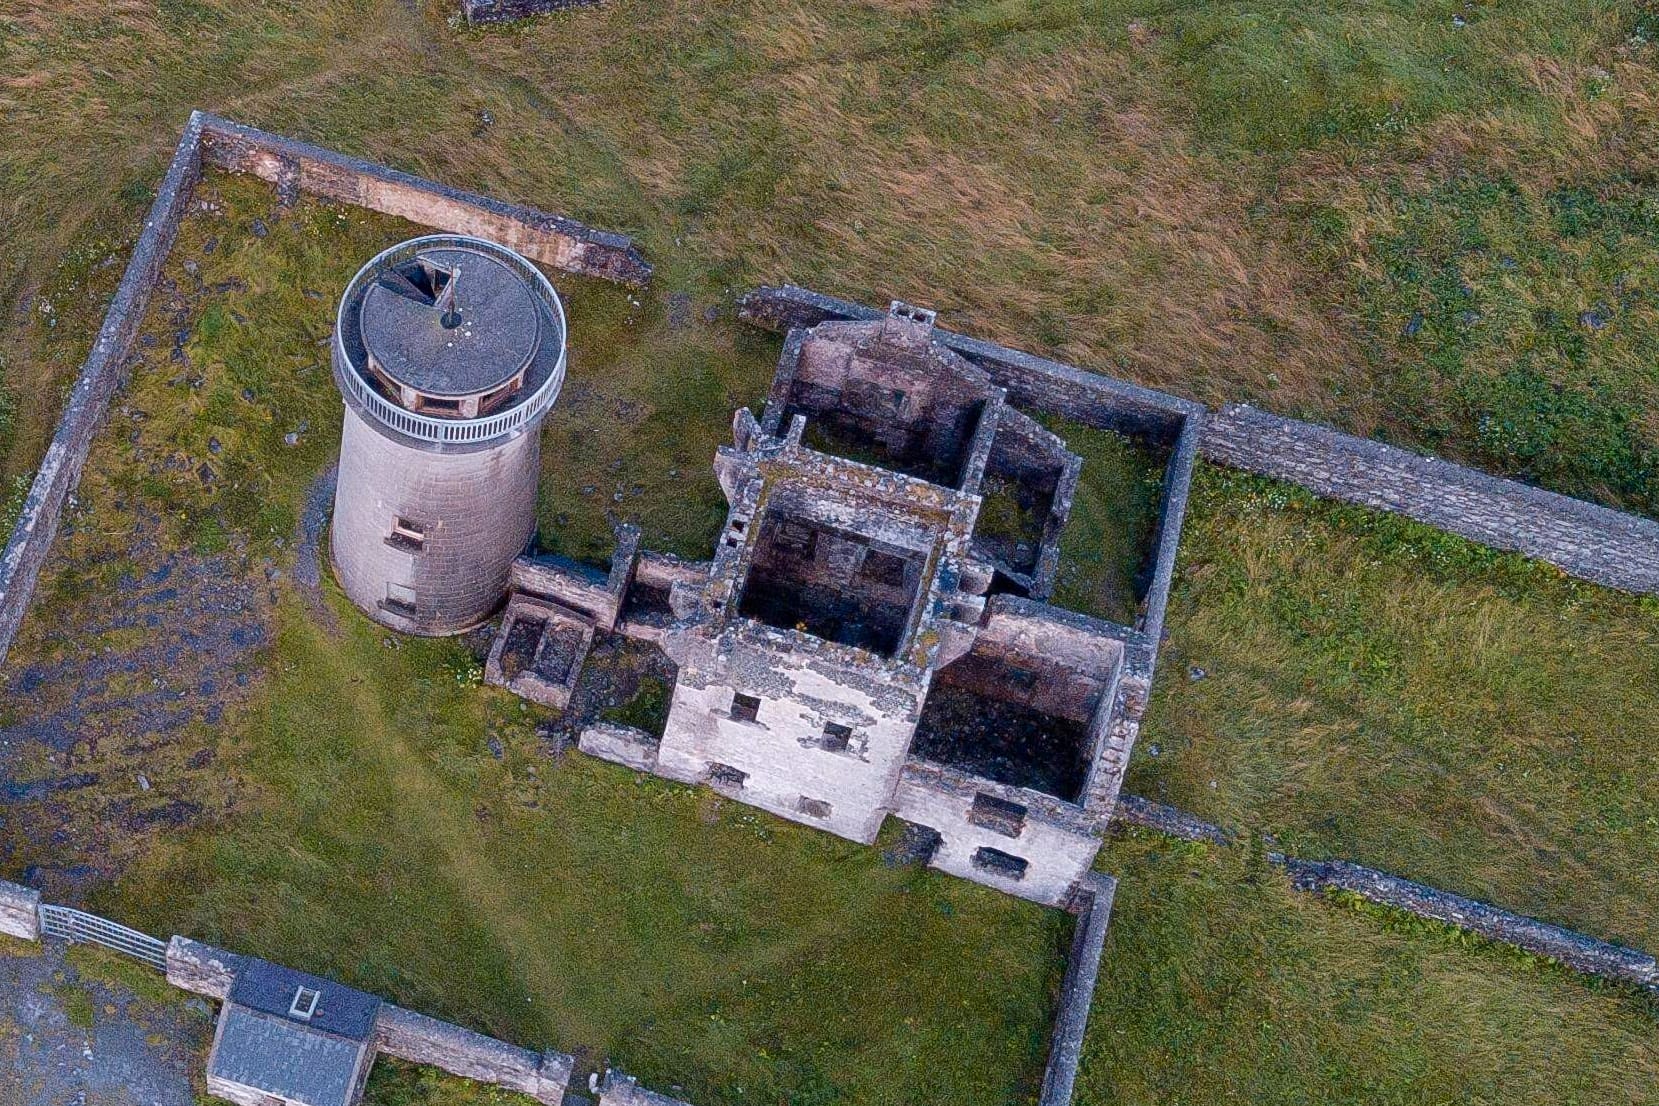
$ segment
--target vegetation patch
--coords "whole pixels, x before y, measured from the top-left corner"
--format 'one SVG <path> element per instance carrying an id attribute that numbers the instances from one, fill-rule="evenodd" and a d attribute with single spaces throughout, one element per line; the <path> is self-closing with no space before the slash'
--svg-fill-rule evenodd
<path id="1" fill-rule="evenodd" d="M 1053 601 L 1058 606 L 1133 626 L 1147 588 L 1162 494 L 1165 458 L 1160 451 L 1124 435 L 1056 418 L 1043 418 L 1044 425 L 1062 438 L 1083 461 L 1069 519 L 1060 537 L 1061 560 Z"/>
<path id="2" fill-rule="evenodd" d="M 1659 702 L 1641 690 L 1659 686 L 1659 604 L 1566 579 L 1551 566 L 1494 551 L 1400 518 L 1318 501 L 1298 489 L 1201 465 L 1195 482 L 1160 673 L 1126 787 L 1240 831 L 1272 833 L 1283 851 L 1308 859 L 1342 857 L 1639 948 L 1659 948 L 1651 905 L 1657 890 L 1644 858 L 1659 846 L 1659 756 L 1646 736 L 1659 730 Z"/>
<path id="3" fill-rule="evenodd" d="M 1659 514 L 1659 378 L 1653 373 L 1659 347 L 1659 188 L 1624 179 L 1557 187 L 1539 197 L 1506 178 L 1457 177 L 1428 191 L 1397 197 L 1393 217 L 1370 245 L 1375 275 L 1361 290 L 1368 320 L 1396 367 L 1387 392 L 1392 422 L 1409 439 L 1435 450 L 1458 450 L 1488 468 L 1578 496 Z"/>

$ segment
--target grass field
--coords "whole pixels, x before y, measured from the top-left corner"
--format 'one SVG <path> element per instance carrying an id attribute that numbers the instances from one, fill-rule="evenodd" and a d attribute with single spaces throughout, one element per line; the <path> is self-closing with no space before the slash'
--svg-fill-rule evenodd
<path id="1" fill-rule="evenodd" d="M 894 296 L 939 307 L 957 327 L 1210 400 L 1249 399 L 1485 463 L 1636 509 L 1655 510 L 1654 310 L 1655 14 L 1646 0 L 1203 4 L 1121 0 L 842 0 L 772 4 L 636 1 L 503 30 L 456 29 L 451 0 L 353 0 L 324 4 L 191 0 L 103 5 L 37 0 L 0 16 L 0 334 L 9 389 L 6 478 L 33 467 L 149 195 L 189 109 L 195 106 L 636 234 L 668 290 L 716 307 L 754 281 L 789 279 L 875 302 Z"/>
<path id="2" fill-rule="evenodd" d="M 1201 466 L 1187 523 L 1160 674 L 1127 787 L 1244 831 L 1271 832 L 1288 853 L 1349 858 L 1640 947 L 1659 948 L 1658 885 L 1644 859 L 1659 848 L 1659 697 L 1659 604 L 1567 580 L 1549 566 L 1498 553 L 1404 520 L 1320 502 L 1283 485 Z"/>

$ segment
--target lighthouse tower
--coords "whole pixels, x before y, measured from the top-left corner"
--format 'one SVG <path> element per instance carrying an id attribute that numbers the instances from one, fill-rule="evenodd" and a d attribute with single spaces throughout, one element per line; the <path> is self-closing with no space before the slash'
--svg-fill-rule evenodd
<path id="1" fill-rule="evenodd" d="M 340 303 L 333 345 L 333 374 L 346 402 L 331 547 L 336 577 L 351 600 L 375 620 L 402 631 L 432 636 L 457 633 L 488 619 L 506 595 L 510 565 L 534 535 L 541 421 L 556 399 L 565 375 L 566 324 L 561 301 L 543 273 L 510 249 L 480 238 L 439 234 L 405 241 L 374 258 L 353 278 Z"/>

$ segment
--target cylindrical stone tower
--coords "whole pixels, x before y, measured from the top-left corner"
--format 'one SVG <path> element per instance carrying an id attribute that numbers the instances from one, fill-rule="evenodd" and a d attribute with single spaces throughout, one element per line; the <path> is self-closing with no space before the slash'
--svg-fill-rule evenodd
<path id="1" fill-rule="evenodd" d="M 545 276 L 517 253 L 493 242 L 465 236 L 437 235 L 409 240 L 375 257 L 353 278 L 340 303 L 333 346 L 333 372 L 346 406 L 331 542 L 333 565 L 344 592 L 373 619 L 398 630 L 431 636 L 461 632 L 487 619 L 506 595 L 510 564 L 528 545 L 535 527 L 541 421 L 557 397 L 565 372 L 566 323 L 561 302 Z"/>

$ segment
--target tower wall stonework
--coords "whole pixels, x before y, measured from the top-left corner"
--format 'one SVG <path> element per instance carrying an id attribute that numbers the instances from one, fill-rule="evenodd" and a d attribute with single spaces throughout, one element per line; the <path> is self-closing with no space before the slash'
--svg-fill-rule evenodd
<path id="1" fill-rule="evenodd" d="M 437 635 L 459 632 L 488 619 L 506 596 L 511 563 L 528 545 L 535 527 L 536 492 L 540 474 L 539 421 L 509 439 L 472 452 L 436 452 L 406 444 L 374 426 L 348 404 L 345 415 L 331 554 L 338 580 L 350 599 L 377 621 L 401 631 Z M 418 551 L 388 541 L 399 516 L 422 527 L 426 541 Z M 408 587 L 415 593 L 413 618 L 386 604 L 390 589 Z"/>

